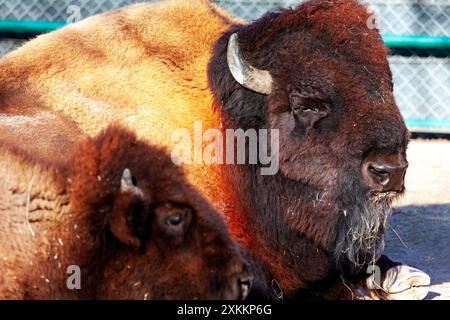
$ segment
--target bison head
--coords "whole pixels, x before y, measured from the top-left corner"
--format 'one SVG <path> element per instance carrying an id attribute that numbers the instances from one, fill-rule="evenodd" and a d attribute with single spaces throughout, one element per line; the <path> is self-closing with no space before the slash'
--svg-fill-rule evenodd
<path id="1" fill-rule="evenodd" d="M 284 196 L 274 201 L 274 206 L 285 218 L 290 228 L 299 231 L 334 255 L 338 265 L 362 266 L 378 256 L 383 246 L 382 236 L 393 200 L 404 191 L 403 181 L 407 166 L 406 153 L 409 134 L 393 96 L 392 76 L 387 59 L 387 50 L 378 31 L 369 27 L 370 14 L 365 7 L 352 0 L 316 1 L 307 2 L 294 10 L 289 9 L 270 13 L 252 24 L 235 26 L 218 41 L 209 68 L 210 83 L 226 125 L 234 127 L 279 129 L 279 151 L 280 173 L 270 181 L 258 178 L 265 186 L 259 185 L 262 190 L 272 183 L 269 193 L 277 190 Z"/>
<path id="2" fill-rule="evenodd" d="M 229 236 L 226 226 L 220 216 L 196 190 L 187 183 L 181 168 L 174 164 L 164 149 L 139 141 L 132 133 L 119 127 L 112 126 L 98 136 L 85 142 L 77 151 L 72 182 L 72 200 L 79 217 L 87 217 L 87 228 L 94 239 L 101 239 L 101 253 L 95 250 L 88 250 L 88 244 L 83 248 L 85 256 L 88 252 L 95 252 L 95 277 L 89 281 L 96 288 L 97 298 L 132 299 L 237 299 L 246 297 L 250 288 L 251 280 L 239 249 Z"/>

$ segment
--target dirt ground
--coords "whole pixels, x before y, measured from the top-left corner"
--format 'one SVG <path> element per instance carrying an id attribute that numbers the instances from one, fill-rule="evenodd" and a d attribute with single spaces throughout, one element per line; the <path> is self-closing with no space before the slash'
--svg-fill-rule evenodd
<path id="1" fill-rule="evenodd" d="M 406 185 L 407 191 L 404 198 L 397 203 L 391 221 L 391 227 L 388 231 L 385 253 L 394 260 L 399 261 L 418 268 L 428 273 L 432 281 L 432 286 L 427 299 L 450 300 L 450 141 L 444 140 L 413 140 L 409 146 L 408 159 L 410 166 L 406 178 Z"/>

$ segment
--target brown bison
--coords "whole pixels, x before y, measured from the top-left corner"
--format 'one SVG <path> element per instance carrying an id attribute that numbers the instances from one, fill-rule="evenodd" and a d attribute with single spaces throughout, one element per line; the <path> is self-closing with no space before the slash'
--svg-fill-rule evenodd
<path id="1" fill-rule="evenodd" d="M 75 143 L 69 143 L 74 136 L 62 128 L 63 134 L 46 125 L 56 120 L 48 114 L 37 114 L 30 117 L 1 117 L 2 135 L 0 142 L 0 170 L 2 178 L 0 185 L 0 298 L 6 299 L 244 299 L 249 291 L 251 279 L 237 247 L 231 239 L 220 216 L 186 180 L 181 169 L 174 165 L 164 149 L 139 140 L 127 130 L 113 125 L 93 138 L 87 138 Z M 45 140 L 37 134 L 47 129 L 48 144 L 39 143 L 44 150 L 30 148 L 35 139 L 24 141 L 24 136 Z M 8 136 L 8 130 L 22 138 L 20 142 L 4 138 Z M 61 144 L 67 149 L 61 152 Z"/>
<path id="2" fill-rule="evenodd" d="M 270 176 L 260 175 L 261 163 L 250 165 L 211 165 L 201 162 L 186 166 L 189 181 L 198 188 L 216 208 L 224 212 L 233 237 L 255 255 L 265 273 L 259 285 L 260 292 L 291 298 L 351 298 L 357 296 L 361 288 L 376 289 L 371 279 L 376 275 L 379 290 L 369 290 L 372 295 L 394 298 L 392 288 L 384 279 L 397 279 L 402 285 L 403 297 L 410 297 L 408 288 L 413 284 L 427 284 L 427 275 L 393 262 L 382 255 L 384 231 L 388 220 L 391 203 L 404 192 L 403 178 L 408 164 L 405 155 L 409 134 L 394 99 L 392 77 L 387 58 L 387 51 L 377 30 L 369 29 L 366 23 L 370 15 L 365 7 L 352 0 L 310 0 L 297 8 L 275 11 L 250 24 L 235 20 L 206 0 L 184 1 L 171 0 L 155 4 L 139 4 L 90 18 L 33 40 L 0 61 L 0 112 L 17 115 L 28 109 L 52 110 L 72 120 L 85 134 L 95 134 L 113 120 L 132 127 L 139 137 L 173 148 L 177 143 L 170 138 L 176 129 L 185 128 L 192 133 L 194 121 L 200 121 L 204 129 L 279 129 L 279 172 Z M 379 271 L 369 277 L 368 265 Z"/>

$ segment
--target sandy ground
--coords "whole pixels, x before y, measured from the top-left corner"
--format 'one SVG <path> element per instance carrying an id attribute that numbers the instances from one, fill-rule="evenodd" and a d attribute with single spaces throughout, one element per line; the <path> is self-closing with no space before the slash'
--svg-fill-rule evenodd
<path id="1" fill-rule="evenodd" d="M 428 273 L 432 280 L 432 286 L 427 299 L 441 299 L 450 300 L 450 141 L 442 140 L 412 140 L 408 152 L 408 159 L 410 166 L 406 178 L 406 185 L 407 191 L 404 198 L 397 203 L 391 222 L 391 227 L 388 231 L 386 247 L 386 254 L 394 260 L 399 261 L 418 268 Z"/>

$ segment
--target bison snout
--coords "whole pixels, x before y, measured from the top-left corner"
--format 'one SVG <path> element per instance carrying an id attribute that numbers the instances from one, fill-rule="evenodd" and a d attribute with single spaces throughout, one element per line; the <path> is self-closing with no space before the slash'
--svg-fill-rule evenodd
<path id="1" fill-rule="evenodd" d="M 245 271 L 234 275 L 230 278 L 229 287 L 232 290 L 225 294 L 225 299 L 236 300 L 242 300 L 246 299 L 250 292 L 252 284 L 252 276 L 247 272 Z"/>
<path id="2" fill-rule="evenodd" d="M 246 299 L 249 294 L 251 288 L 252 282 L 252 277 L 246 272 L 245 272 L 238 275 L 236 280 L 235 281 L 238 291 L 238 300 L 242 300 Z"/>
<path id="3" fill-rule="evenodd" d="M 408 163 L 403 155 L 399 154 L 382 154 L 372 153 L 367 156 L 362 165 L 362 174 L 365 182 L 374 192 L 403 192 L 404 188 L 404 182 L 406 171 L 408 167 Z"/>

